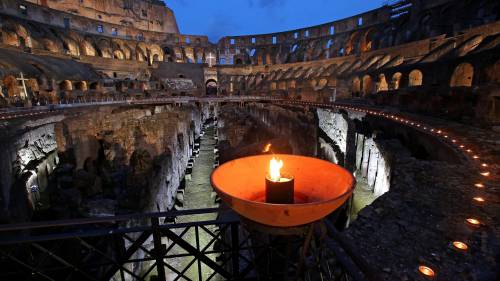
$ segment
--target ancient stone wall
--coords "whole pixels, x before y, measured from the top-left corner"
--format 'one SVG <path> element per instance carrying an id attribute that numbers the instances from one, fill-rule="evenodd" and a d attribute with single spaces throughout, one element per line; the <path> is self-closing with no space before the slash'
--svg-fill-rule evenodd
<path id="1" fill-rule="evenodd" d="M 117 213 L 147 211 L 166 211 L 173 207 L 177 189 L 183 179 L 188 160 L 192 152 L 194 140 L 199 133 L 206 109 L 193 106 L 181 107 L 158 106 L 142 108 L 129 108 L 105 107 L 98 109 L 85 111 L 75 117 L 54 117 L 35 123 L 29 123 L 25 133 L 19 134 L 15 125 L 11 124 L 11 133 L 2 137 L 2 142 L 7 146 L 2 152 L 1 165 L 4 171 L 1 176 L 3 221 L 26 221 L 38 212 L 50 210 L 53 217 L 44 219 L 71 217 L 112 215 Z"/>
<path id="2" fill-rule="evenodd" d="M 219 111 L 219 148 L 222 162 L 228 161 L 238 157 L 261 154 L 267 144 L 271 144 L 268 152 L 277 153 L 287 153 L 312 156 L 316 154 L 316 145 L 311 145 L 317 143 L 317 126 L 313 112 L 299 108 L 289 108 L 271 105 L 261 104 L 248 104 L 242 107 L 231 105 L 222 106 Z"/>

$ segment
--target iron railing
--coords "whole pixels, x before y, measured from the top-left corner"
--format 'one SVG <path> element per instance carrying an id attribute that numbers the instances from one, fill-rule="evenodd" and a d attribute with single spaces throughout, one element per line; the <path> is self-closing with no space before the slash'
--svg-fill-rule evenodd
<path id="1" fill-rule="evenodd" d="M 260 235 L 247 231 L 235 214 L 217 216 L 219 209 L 200 209 L 171 212 L 127 215 L 111 217 L 41 222 L 0 226 L 0 280 L 145 280 L 266 280 L 261 276 L 279 271 L 284 280 L 294 280 L 299 277 L 304 280 L 375 280 L 373 272 L 340 237 L 329 221 L 313 225 L 316 235 L 309 236 L 307 247 L 303 238 L 293 238 L 274 237 L 265 243 L 260 242 Z M 216 219 L 192 221 L 199 216 L 210 215 Z M 276 259 L 280 261 L 283 270 L 273 269 Z"/>

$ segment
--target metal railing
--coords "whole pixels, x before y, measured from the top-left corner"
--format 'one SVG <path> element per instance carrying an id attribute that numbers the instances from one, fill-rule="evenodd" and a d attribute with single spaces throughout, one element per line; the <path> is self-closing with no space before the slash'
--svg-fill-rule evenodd
<path id="1" fill-rule="evenodd" d="M 233 102 L 275 101 L 282 100 L 281 98 L 261 96 L 230 96 L 226 97 L 166 97 L 144 98 L 139 99 L 135 98 L 116 98 L 112 97 L 99 99 L 82 99 L 62 100 L 54 104 L 39 105 L 30 107 L 10 107 L 0 109 L 0 120 L 7 120 L 16 118 L 20 118 L 43 114 L 53 113 L 57 111 L 97 106 L 116 105 L 139 105 L 184 104 L 196 102 L 210 102 L 214 103 Z"/>
<path id="2" fill-rule="evenodd" d="M 215 219 L 188 222 L 184 218 L 198 215 L 217 214 L 218 209 L 200 209 L 171 212 L 116 216 L 111 217 L 29 223 L 0 226 L 0 280 L 162 280 L 262 280 L 263 261 L 281 256 L 286 274 L 292 271 L 303 276 L 303 280 L 376 280 L 368 265 L 359 258 L 356 253 L 340 236 L 329 222 L 314 224 L 316 233 L 303 257 L 297 260 L 295 254 L 284 254 L 280 249 L 295 249 L 301 254 L 304 239 L 293 240 L 276 237 L 267 244 L 258 243 L 256 236 L 242 227 L 237 215 L 220 216 Z M 313 264 L 299 262 L 305 260 L 314 260 Z"/>

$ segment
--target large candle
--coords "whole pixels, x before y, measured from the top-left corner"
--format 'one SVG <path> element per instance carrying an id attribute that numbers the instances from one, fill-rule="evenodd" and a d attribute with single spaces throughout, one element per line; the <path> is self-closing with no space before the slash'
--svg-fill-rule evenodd
<path id="1" fill-rule="evenodd" d="M 266 177 L 266 203 L 283 204 L 294 204 L 294 178 L 289 175 L 281 175 L 280 169 L 283 167 L 283 161 L 277 159 L 273 157 L 270 162 L 269 174 Z"/>

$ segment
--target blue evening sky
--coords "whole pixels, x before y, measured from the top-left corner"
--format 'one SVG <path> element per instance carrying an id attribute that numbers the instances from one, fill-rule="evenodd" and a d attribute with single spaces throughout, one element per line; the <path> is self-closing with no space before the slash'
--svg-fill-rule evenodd
<path id="1" fill-rule="evenodd" d="M 382 6 L 386 0 L 163 0 L 174 11 L 181 33 L 196 35 L 208 35 L 212 42 L 216 42 L 222 37 L 228 35 L 243 35 L 269 33 L 283 31 L 315 25 L 352 16 Z"/>

